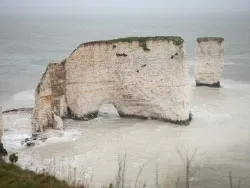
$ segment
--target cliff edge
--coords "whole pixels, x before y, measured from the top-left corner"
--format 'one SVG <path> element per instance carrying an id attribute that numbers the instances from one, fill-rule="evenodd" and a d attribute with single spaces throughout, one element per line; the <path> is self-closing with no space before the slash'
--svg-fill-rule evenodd
<path id="1" fill-rule="evenodd" d="M 190 117 L 190 101 L 188 77 L 188 67 L 184 50 L 183 45 L 184 40 L 180 37 L 129 37 L 125 38 L 103 41 L 97 41 L 81 44 L 71 54 L 68 58 L 61 62 L 49 64 L 36 89 L 35 104 L 32 121 L 34 131 L 42 131 L 48 127 L 55 128 L 62 128 L 63 124 L 62 118 L 70 118 L 80 120 L 88 120 L 97 116 L 98 110 L 101 105 L 107 103 L 113 104 L 116 108 L 120 116 L 158 119 L 179 124 L 188 124 Z"/>

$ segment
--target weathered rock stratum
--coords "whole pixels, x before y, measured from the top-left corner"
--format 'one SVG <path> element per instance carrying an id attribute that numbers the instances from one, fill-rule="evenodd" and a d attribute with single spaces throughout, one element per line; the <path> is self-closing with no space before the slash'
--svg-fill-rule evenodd
<path id="1" fill-rule="evenodd" d="M 223 46 L 224 40 L 223 38 L 215 37 L 202 37 L 204 38 L 199 38 L 197 39 L 196 50 L 196 58 L 195 73 L 196 85 L 198 86 L 219 87 L 220 87 L 220 80 L 223 72 L 224 64 L 224 48 Z"/>
<path id="2" fill-rule="evenodd" d="M 49 64 L 36 89 L 35 104 L 32 121 L 34 131 L 42 131 L 47 128 L 62 128 L 63 124 L 62 118 L 70 118 L 80 120 L 88 120 L 97 116 L 99 107 L 103 104 L 113 104 L 116 108 L 120 116 L 158 119 L 179 124 L 187 124 L 190 120 L 190 99 L 188 77 L 188 66 L 185 53 L 183 46 L 183 39 L 179 37 L 131 37 L 104 41 L 96 41 L 82 44 L 67 58 L 61 62 Z"/>

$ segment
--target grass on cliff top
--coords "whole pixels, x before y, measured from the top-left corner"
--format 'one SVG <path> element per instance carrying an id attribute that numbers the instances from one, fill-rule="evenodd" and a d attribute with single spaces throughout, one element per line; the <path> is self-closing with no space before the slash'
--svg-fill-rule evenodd
<path id="1" fill-rule="evenodd" d="M 199 37 L 201 38 L 197 38 L 197 42 L 199 43 L 202 42 L 215 41 L 219 43 L 222 43 L 224 40 L 224 38 L 220 37 Z"/>
<path id="2" fill-rule="evenodd" d="M 147 41 L 151 41 L 149 40 L 156 41 L 166 41 L 171 42 L 171 41 L 176 45 L 182 45 L 184 43 L 184 39 L 178 36 L 157 36 L 153 37 L 130 37 L 114 39 L 110 40 L 106 40 L 94 41 L 81 44 L 79 47 L 83 45 L 87 45 L 99 43 L 111 43 L 126 42 L 130 43 L 134 42 L 145 43 Z"/>
<path id="3" fill-rule="evenodd" d="M 19 167 L 13 164 L 9 164 L 4 162 L 0 162 L 0 188 L 71 188 L 65 181 L 61 181 L 52 176 L 50 176 L 46 174 L 37 174 L 31 171 L 27 170 L 23 170 Z"/>

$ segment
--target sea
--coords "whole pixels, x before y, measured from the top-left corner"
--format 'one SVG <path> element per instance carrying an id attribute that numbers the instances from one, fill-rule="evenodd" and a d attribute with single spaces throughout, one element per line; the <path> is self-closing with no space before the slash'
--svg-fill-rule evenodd
<path id="1" fill-rule="evenodd" d="M 3 115 L 4 129 L 2 141 L 9 153 L 17 152 L 19 156 L 18 164 L 22 167 L 36 171 L 48 169 L 59 178 L 68 180 L 70 171 L 80 181 L 87 181 L 91 183 L 91 187 L 97 188 L 115 181 L 117 176 L 118 163 L 122 160 L 126 161 L 125 180 L 127 186 L 156 187 L 185 187 L 185 176 L 186 158 L 191 159 L 191 171 L 190 183 L 192 188 L 226 188 L 230 186 L 229 181 L 231 175 L 234 186 L 245 187 L 250 187 L 250 21 L 250 12 L 214 12 L 212 13 L 170 13 L 96 14 L 62 14 L 22 13 L 16 14 L 0 13 L 0 106 L 5 110 L 17 108 L 34 106 L 34 91 L 48 63 L 60 61 L 66 57 L 81 43 L 96 40 L 101 40 L 132 36 L 181 36 L 185 41 L 185 48 L 188 56 L 191 91 L 191 111 L 193 115 L 193 119 L 189 126 L 180 126 L 154 120 L 126 119 L 121 118 L 116 115 L 112 106 L 108 104 L 100 109 L 100 117 L 89 121 L 83 121 L 64 120 L 64 130 L 51 130 L 46 133 L 49 139 L 32 147 L 27 147 L 21 144 L 22 140 L 32 136 L 31 112 L 7 113 Z M 206 36 L 225 37 L 225 65 L 220 88 L 196 87 L 193 72 L 195 61 L 195 53 L 196 38 Z"/>

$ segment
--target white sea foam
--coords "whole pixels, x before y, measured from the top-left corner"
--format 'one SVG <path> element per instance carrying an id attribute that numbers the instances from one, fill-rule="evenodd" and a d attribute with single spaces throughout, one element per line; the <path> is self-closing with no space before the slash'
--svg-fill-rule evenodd
<path id="1" fill-rule="evenodd" d="M 242 155 L 250 152 L 249 143 L 249 124 L 250 118 L 247 110 L 250 104 L 250 85 L 246 83 L 241 83 L 230 80 L 221 80 L 225 87 L 218 89 L 192 86 L 192 106 L 193 120 L 190 126 L 183 127 L 159 121 L 108 117 L 101 117 L 88 121 L 82 121 L 64 120 L 65 127 L 63 131 L 52 130 L 45 132 L 49 138 L 46 142 L 31 148 L 24 148 L 20 144 L 20 140 L 31 135 L 30 114 L 25 113 L 19 114 L 4 115 L 4 123 L 5 129 L 3 141 L 7 149 L 13 151 L 18 150 L 20 157 L 20 165 L 35 170 L 51 165 L 50 159 L 56 160 L 56 165 L 64 164 L 64 170 L 60 176 L 64 178 L 68 168 L 68 163 L 72 167 L 81 168 L 85 169 L 94 176 L 93 186 L 97 187 L 111 181 L 115 175 L 117 167 L 117 160 L 118 156 L 127 153 L 127 171 L 128 179 L 133 181 L 141 165 L 145 165 L 142 178 L 147 180 L 148 184 L 154 184 L 155 166 L 157 162 L 159 166 L 159 175 L 161 183 L 167 178 L 169 182 L 174 182 L 179 174 L 183 174 L 183 164 L 176 150 L 177 147 L 182 151 L 188 150 L 190 156 L 197 147 L 198 151 L 193 165 L 200 168 L 199 172 L 192 180 L 193 184 L 205 179 L 210 181 L 212 178 L 211 184 L 220 182 L 222 187 L 227 187 L 227 179 L 224 178 L 232 167 L 247 185 L 248 179 L 250 167 L 246 165 L 250 159 L 248 155 Z M 102 108 L 102 113 L 106 115 L 113 110 L 107 106 Z M 225 163 L 226 167 L 220 167 L 218 166 Z M 199 183 L 198 185 L 192 187 L 200 187 Z M 237 162 L 237 166 L 233 165 Z M 219 167 L 220 171 L 216 171 Z"/>

